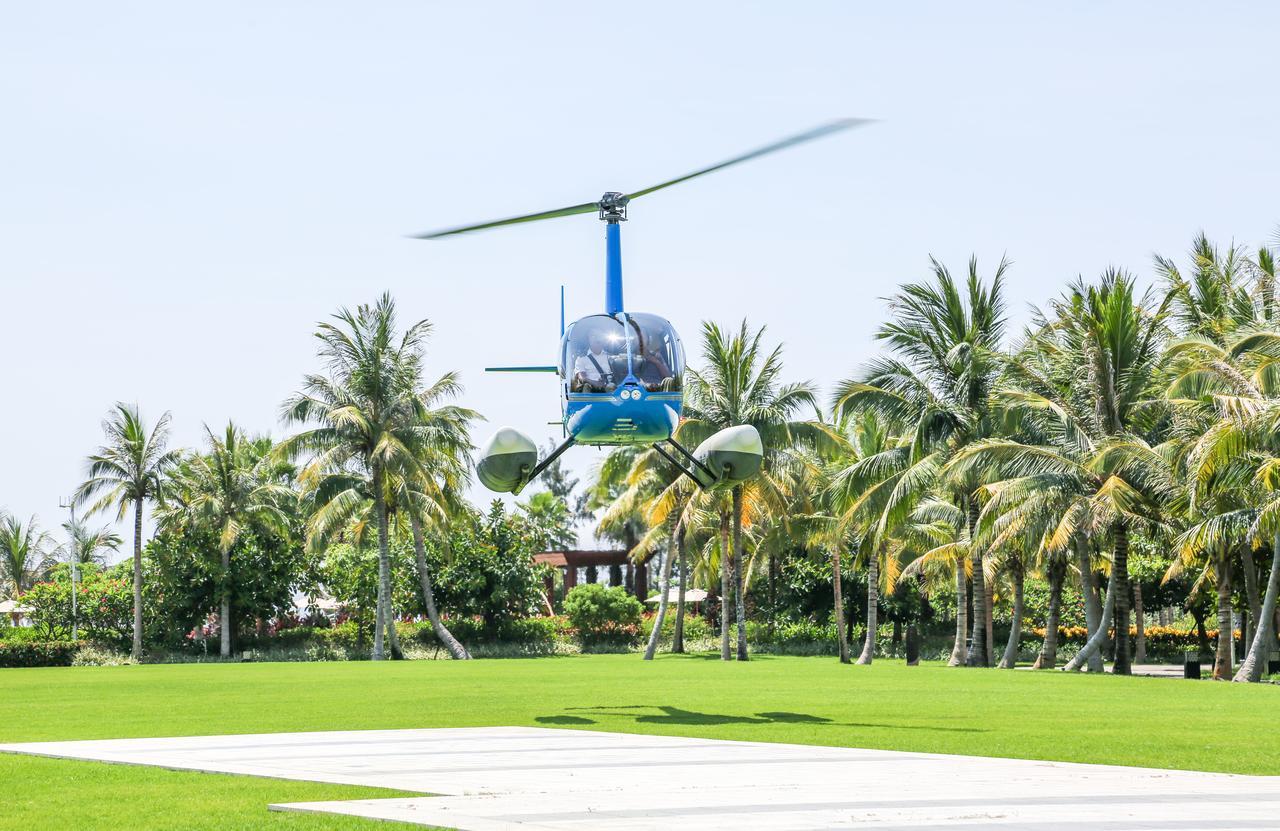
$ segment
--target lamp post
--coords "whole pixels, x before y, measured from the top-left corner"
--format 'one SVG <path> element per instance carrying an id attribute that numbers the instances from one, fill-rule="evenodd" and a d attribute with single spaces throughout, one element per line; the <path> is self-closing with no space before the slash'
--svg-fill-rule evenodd
<path id="1" fill-rule="evenodd" d="M 76 527 L 75 510 L 75 504 L 73 499 L 69 499 L 64 502 L 60 502 L 60 507 L 70 510 L 69 532 L 71 536 L 68 549 L 69 553 L 71 577 L 72 636 L 73 641 L 78 641 L 78 567 L 79 553 L 76 549 L 75 531 Z"/>

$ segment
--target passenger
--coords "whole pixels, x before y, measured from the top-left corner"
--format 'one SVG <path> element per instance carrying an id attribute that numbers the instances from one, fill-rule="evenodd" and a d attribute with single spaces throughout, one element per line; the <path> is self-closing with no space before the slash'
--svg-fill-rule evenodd
<path id="1" fill-rule="evenodd" d="M 646 350 L 638 372 L 638 378 L 649 392 L 668 391 L 674 389 L 674 376 L 662 355 L 660 349 L 655 347 Z"/>
<path id="2" fill-rule="evenodd" d="M 574 391 L 585 392 L 608 392 L 613 390 L 616 385 L 609 355 L 605 351 L 607 339 L 604 333 L 599 331 L 591 331 L 588 341 L 589 351 L 576 359 L 574 370 Z"/>

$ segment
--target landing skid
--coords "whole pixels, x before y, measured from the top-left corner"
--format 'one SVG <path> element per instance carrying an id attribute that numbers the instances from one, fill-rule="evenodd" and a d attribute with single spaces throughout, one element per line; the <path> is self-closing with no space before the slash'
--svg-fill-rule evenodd
<path id="1" fill-rule="evenodd" d="M 524 477 L 523 482 L 511 494 L 518 495 L 526 485 L 538 477 L 542 472 L 559 458 L 562 454 L 576 443 L 574 437 L 570 436 L 558 446 L 544 459 L 540 462 Z"/>
<path id="2" fill-rule="evenodd" d="M 706 489 L 713 487 L 719 479 L 712 470 L 698 459 L 685 448 L 673 439 L 667 439 L 665 443 L 669 444 L 677 450 L 690 464 L 687 466 L 664 449 L 661 441 L 652 445 L 653 449 L 701 488 Z"/>

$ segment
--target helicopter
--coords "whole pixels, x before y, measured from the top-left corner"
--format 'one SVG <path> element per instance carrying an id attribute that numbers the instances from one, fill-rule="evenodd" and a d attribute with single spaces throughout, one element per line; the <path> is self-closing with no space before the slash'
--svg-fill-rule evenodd
<path id="1" fill-rule="evenodd" d="M 415 239 L 433 240 L 504 226 L 591 213 L 605 223 L 605 311 L 578 319 L 565 327 L 563 287 L 561 291 L 561 341 L 557 365 L 486 367 L 489 372 L 537 372 L 558 374 L 564 439 L 539 462 L 537 446 L 531 438 L 512 427 L 502 427 L 483 445 L 476 464 L 477 477 L 491 491 L 517 494 L 572 446 L 649 445 L 702 489 L 716 490 L 745 482 L 760 470 L 764 448 L 758 431 L 751 425 L 728 426 L 689 451 L 674 438 L 682 413 L 685 358 L 680 337 L 670 322 L 658 315 L 624 310 L 620 228 L 632 200 L 725 168 L 848 129 L 871 123 L 869 119 L 847 118 L 828 123 L 681 176 L 629 193 L 608 191 L 597 200 L 556 209 L 413 235 Z"/>

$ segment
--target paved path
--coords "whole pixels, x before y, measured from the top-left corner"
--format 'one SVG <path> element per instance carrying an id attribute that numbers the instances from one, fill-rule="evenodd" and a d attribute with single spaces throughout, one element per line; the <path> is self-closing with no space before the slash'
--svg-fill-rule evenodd
<path id="1" fill-rule="evenodd" d="M 1280 829 L 1280 777 L 1259 777 L 898 752 L 516 727 L 300 733 L 0 745 L 0 751 L 402 789 L 445 796 L 278 805 L 274 809 L 357 815 L 477 831 L 633 831 L 663 829 L 798 831 L 802 829 L 1017 829 L 1021 831 L 1087 831 Z"/>

